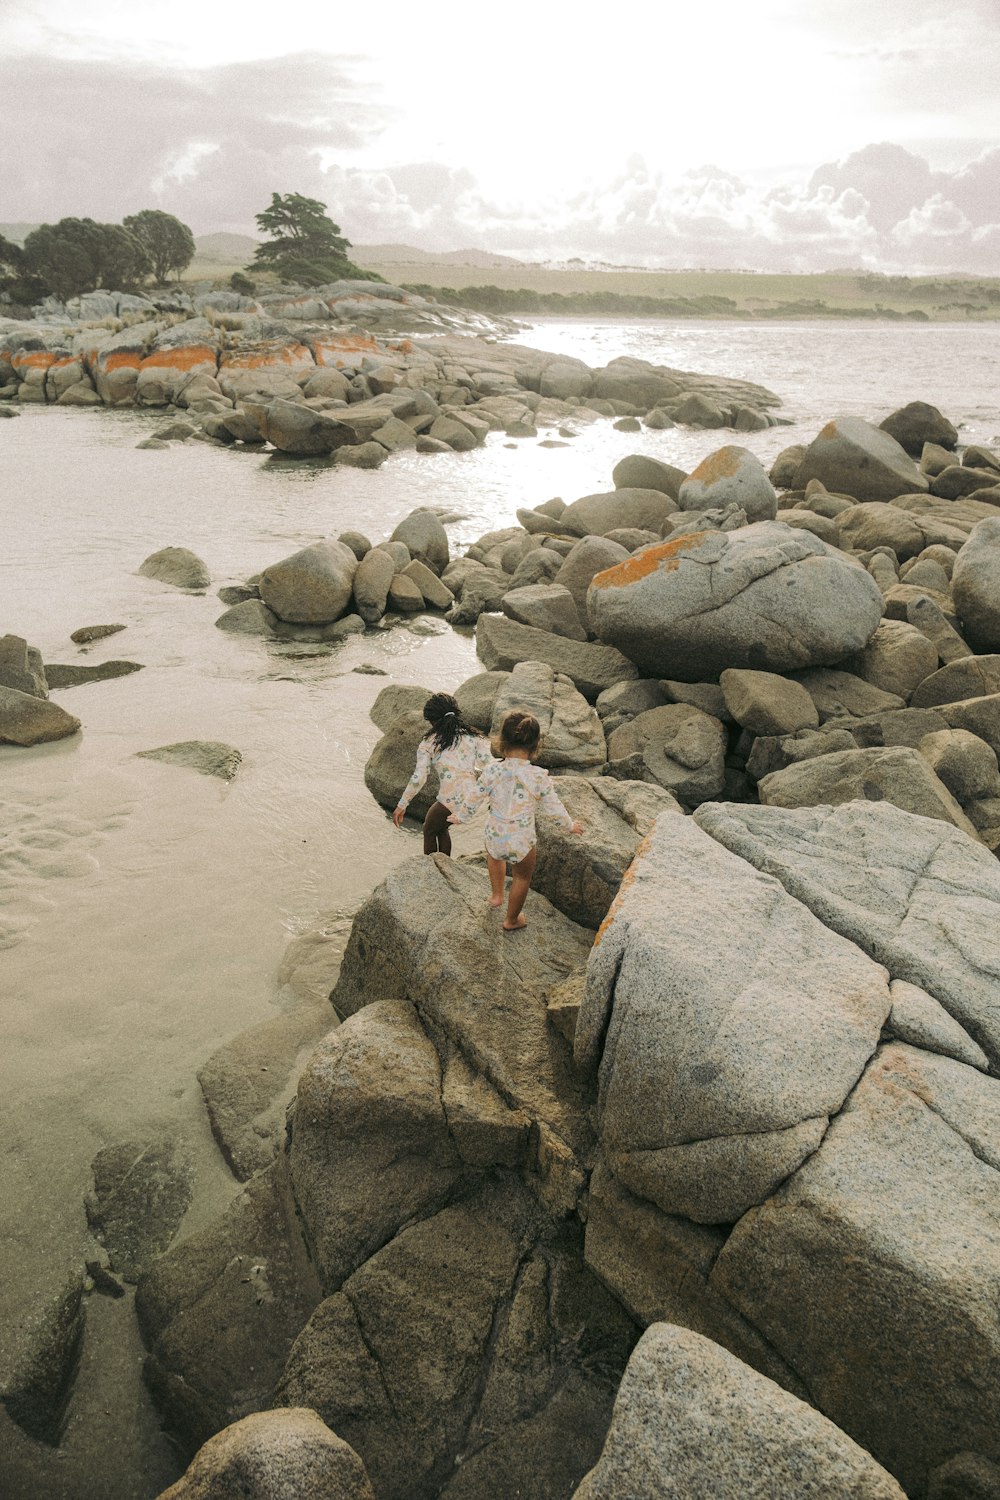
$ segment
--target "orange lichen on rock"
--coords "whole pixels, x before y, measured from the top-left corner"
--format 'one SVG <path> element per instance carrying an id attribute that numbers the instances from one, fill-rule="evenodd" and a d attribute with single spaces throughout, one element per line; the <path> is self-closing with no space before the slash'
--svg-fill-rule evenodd
<path id="1" fill-rule="evenodd" d="M 229 353 L 222 359 L 223 366 L 230 369 L 238 368 L 247 369 L 266 369 L 278 366 L 294 367 L 298 368 L 313 363 L 309 349 L 302 345 L 285 345 L 264 351 L 242 352 L 237 351 Z"/>
<path id="2" fill-rule="evenodd" d="M 26 369 L 48 369 L 58 361 L 58 356 L 50 351 L 22 351 L 15 352 L 11 362 L 15 370 Z"/>
<path id="3" fill-rule="evenodd" d="M 99 354 L 97 359 L 98 367 L 102 370 L 108 372 L 129 368 L 138 370 L 142 362 L 142 356 L 136 351 L 123 350 L 110 353 L 106 355 Z"/>
<path id="4" fill-rule="evenodd" d="M 412 353 L 414 345 L 411 339 L 407 338 L 388 344 L 389 348 L 402 353 L 407 354 Z"/>
<path id="5" fill-rule="evenodd" d="M 836 419 L 832 419 L 823 427 L 818 436 L 822 439 L 832 439 L 838 436 L 838 428 Z"/>
<path id="6" fill-rule="evenodd" d="M 592 581 L 594 586 L 600 588 L 623 587 L 639 581 L 661 568 L 665 571 L 673 571 L 677 569 L 683 553 L 697 547 L 711 533 L 705 532 L 694 532 L 656 546 L 651 547 L 595 575 Z"/>
<path id="7" fill-rule="evenodd" d="M 617 893 L 595 936 L 593 947 L 596 948 L 614 920 L 628 890 L 637 877 L 639 862 L 648 850 L 652 833 L 645 836 L 637 846 L 631 863 L 623 876 Z"/>
<path id="8" fill-rule="evenodd" d="M 732 477 L 738 472 L 742 457 L 741 450 L 733 445 L 727 445 L 706 457 L 689 475 L 689 479 L 708 484 Z"/>
<path id="9" fill-rule="evenodd" d="M 156 351 L 145 358 L 142 362 L 142 369 L 147 370 L 163 368 L 186 372 L 206 364 L 216 365 L 216 353 L 209 345 L 192 345 L 173 349 L 167 349 Z"/>
<path id="10" fill-rule="evenodd" d="M 316 363 L 322 365 L 328 362 L 326 358 L 328 354 L 336 355 L 345 352 L 378 353 L 378 345 L 373 338 L 362 335 L 351 335 L 343 334 L 317 339 L 314 344 Z M 334 363 L 343 363 L 334 359 Z"/>

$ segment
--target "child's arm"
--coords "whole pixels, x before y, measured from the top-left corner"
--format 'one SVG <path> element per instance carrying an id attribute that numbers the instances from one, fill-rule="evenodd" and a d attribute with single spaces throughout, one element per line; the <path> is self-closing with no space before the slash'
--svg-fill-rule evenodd
<path id="1" fill-rule="evenodd" d="M 488 739 L 482 736 L 477 736 L 475 743 L 475 772 L 478 777 L 484 770 L 496 762 Z"/>
<path id="2" fill-rule="evenodd" d="M 431 767 L 431 747 L 427 740 L 421 740 L 418 746 L 415 769 L 411 778 L 407 784 L 392 815 L 392 821 L 398 829 L 401 825 L 407 808 L 410 802 L 426 782 Z"/>
<path id="3" fill-rule="evenodd" d="M 539 798 L 542 809 L 571 832 L 577 835 L 583 833 L 583 824 L 573 819 L 558 796 L 547 773 L 539 790 Z"/>
<path id="4" fill-rule="evenodd" d="M 490 768 L 495 768 L 500 764 L 488 753 L 484 765 L 480 767 L 477 753 L 475 782 L 465 798 L 466 808 L 461 814 L 453 812 L 447 821 L 451 823 L 465 822 L 476 814 L 488 800 L 491 791 L 496 782 Z"/>

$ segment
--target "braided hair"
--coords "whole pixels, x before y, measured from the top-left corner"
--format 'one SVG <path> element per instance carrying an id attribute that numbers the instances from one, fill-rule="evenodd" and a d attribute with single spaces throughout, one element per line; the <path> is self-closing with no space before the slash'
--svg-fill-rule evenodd
<path id="1" fill-rule="evenodd" d="M 457 700 L 451 695 L 444 693 L 436 693 L 431 696 L 424 705 L 423 716 L 431 727 L 425 737 L 432 740 L 437 751 L 442 751 L 451 747 L 462 737 L 475 735 L 476 731 L 463 721 Z"/>

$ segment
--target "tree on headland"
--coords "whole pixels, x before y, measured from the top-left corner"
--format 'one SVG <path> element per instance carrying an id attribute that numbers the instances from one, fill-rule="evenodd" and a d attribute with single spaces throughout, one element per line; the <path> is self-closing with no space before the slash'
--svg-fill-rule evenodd
<path id="1" fill-rule="evenodd" d="M 29 273 L 25 255 L 21 246 L 0 235 L 0 295 L 6 303 L 29 304 L 45 294 L 46 288 L 40 280 Z"/>
<path id="2" fill-rule="evenodd" d="M 148 272 L 149 264 L 145 249 L 137 237 L 122 225 L 99 223 L 91 219 L 65 218 L 52 225 L 44 224 L 26 236 L 24 247 L 25 264 L 28 273 L 38 278 L 50 292 L 63 299 L 97 288 L 127 290 L 139 284 Z"/>
<path id="3" fill-rule="evenodd" d="M 135 237 L 143 248 L 151 272 L 157 284 L 164 284 L 172 271 L 177 276 L 189 265 L 195 254 L 195 245 L 191 229 L 171 214 L 156 209 L 147 209 L 123 218 L 123 227 Z"/>
<path id="4" fill-rule="evenodd" d="M 273 192 L 270 207 L 255 216 L 260 231 L 270 237 L 269 242 L 258 246 L 254 258 L 254 268 L 272 270 L 283 280 L 313 286 L 339 279 L 383 280 L 377 274 L 360 269 L 347 256 L 351 244 L 342 234 L 339 226 L 327 216 L 324 203 L 296 193 L 280 194 Z"/>

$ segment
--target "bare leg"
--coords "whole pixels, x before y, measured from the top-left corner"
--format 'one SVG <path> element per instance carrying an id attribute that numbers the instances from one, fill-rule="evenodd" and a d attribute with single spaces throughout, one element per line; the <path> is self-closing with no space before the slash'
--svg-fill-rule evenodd
<path id="1" fill-rule="evenodd" d="M 488 903 L 491 907 L 498 908 L 502 905 L 507 866 L 505 861 L 487 854 L 487 863 L 489 874 L 491 890 L 491 895 Z"/>
<path id="2" fill-rule="evenodd" d="M 508 931 L 519 929 L 527 925 L 522 911 L 534 872 L 536 861 L 536 850 L 534 846 L 525 857 L 514 866 L 513 870 L 506 915 L 503 925 L 504 929 Z"/>
<path id="3" fill-rule="evenodd" d="M 452 844 L 448 824 L 449 810 L 443 803 L 435 802 L 429 809 L 424 821 L 423 830 L 424 854 L 439 852 L 451 856 Z"/>

